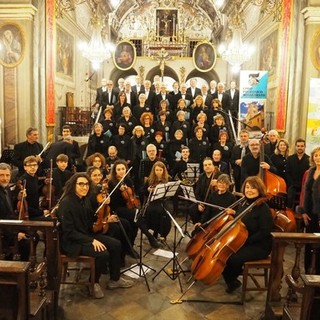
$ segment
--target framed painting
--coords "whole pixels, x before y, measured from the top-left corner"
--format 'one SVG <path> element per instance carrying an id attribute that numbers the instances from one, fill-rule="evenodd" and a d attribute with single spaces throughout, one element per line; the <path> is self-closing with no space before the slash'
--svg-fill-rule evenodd
<path id="1" fill-rule="evenodd" d="M 129 70 L 134 65 L 136 58 L 136 49 L 133 43 L 127 40 L 124 40 L 119 42 L 116 46 L 113 57 L 113 60 L 116 67 L 121 70 Z"/>
<path id="2" fill-rule="evenodd" d="M 312 63 L 317 70 L 320 71 L 320 29 L 318 29 L 314 34 L 311 41 L 311 45 L 310 49 L 311 59 Z"/>
<path id="3" fill-rule="evenodd" d="M 266 37 L 261 40 L 260 45 L 260 53 L 259 66 L 259 70 L 268 71 L 269 75 L 269 77 L 275 76 L 277 72 L 278 60 L 278 37 L 279 33 L 277 28 L 270 34 Z"/>
<path id="4" fill-rule="evenodd" d="M 13 22 L 7 22 L 0 26 L 0 62 L 3 66 L 11 68 L 15 67 L 20 64 L 23 59 L 25 50 L 25 34 L 21 26 Z"/>
<path id="5" fill-rule="evenodd" d="M 73 80 L 74 58 L 74 40 L 73 36 L 59 26 L 57 26 L 56 33 L 56 71 L 57 75 L 68 80 Z"/>
<path id="6" fill-rule="evenodd" d="M 216 50 L 212 43 L 205 41 L 197 44 L 194 49 L 193 54 L 192 56 L 194 65 L 196 69 L 202 72 L 206 72 L 212 70 L 215 65 L 217 57 Z"/>

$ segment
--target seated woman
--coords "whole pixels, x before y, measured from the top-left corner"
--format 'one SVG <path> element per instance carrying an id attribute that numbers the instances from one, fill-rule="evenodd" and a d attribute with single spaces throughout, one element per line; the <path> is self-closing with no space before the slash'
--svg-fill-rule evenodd
<path id="1" fill-rule="evenodd" d="M 121 245 L 120 241 L 103 234 L 94 234 L 93 229 L 94 217 L 88 196 L 91 182 L 88 176 L 82 173 L 77 173 L 69 179 L 65 187 L 65 195 L 60 204 L 57 213 L 61 228 L 61 249 L 66 255 L 74 257 L 82 255 L 91 256 L 95 258 L 95 282 L 93 294 L 95 298 L 103 298 L 104 294 L 100 286 L 99 281 L 102 273 L 105 269 L 109 261 L 110 279 L 107 286 L 109 289 L 120 288 L 127 288 L 133 286 L 132 282 L 120 277 L 121 257 Z"/>
<path id="2" fill-rule="evenodd" d="M 241 282 L 236 278 L 242 273 L 242 269 L 245 262 L 263 259 L 267 258 L 271 251 L 272 240 L 271 235 L 273 228 L 273 218 L 269 206 L 263 200 L 266 196 L 266 190 L 263 182 L 258 176 L 249 176 L 244 182 L 242 188 L 242 192 L 245 196 L 245 201 L 238 208 L 236 212 L 236 216 L 240 214 L 259 198 L 262 202 L 253 207 L 250 212 L 243 216 L 241 220 L 248 232 L 248 236 L 243 246 L 227 260 L 226 266 L 223 272 L 223 276 L 227 286 L 226 291 L 227 293 L 231 293 L 239 287 L 241 286 Z"/>
<path id="3" fill-rule="evenodd" d="M 158 233 L 162 238 L 166 238 L 170 231 L 171 227 L 171 222 L 170 218 L 163 207 L 162 200 L 159 199 L 148 203 L 144 214 L 140 216 L 139 226 L 144 228 L 154 230 L 154 238 L 152 239 L 148 237 L 150 243 L 152 247 L 160 247 L 157 239 Z M 161 183 L 167 183 L 169 179 L 168 171 L 164 163 L 158 160 L 153 166 L 150 174 L 146 182 L 142 191 L 145 197 L 149 198 L 153 192 L 156 186 Z"/>
<path id="4" fill-rule="evenodd" d="M 108 189 L 107 181 L 102 179 L 103 177 L 101 169 L 93 167 L 89 167 L 87 170 L 88 175 L 92 181 L 92 189 L 89 196 L 93 211 L 94 212 L 96 221 L 94 222 L 93 229 L 94 233 L 102 233 L 114 238 L 120 240 L 122 246 L 121 257 L 121 264 L 124 265 L 125 263 L 124 259 L 126 254 L 130 255 L 132 257 L 136 258 L 138 255 L 133 249 L 130 242 L 126 239 L 130 239 L 132 232 L 130 224 L 126 219 L 120 218 L 110 210 L 110 197 L 106 202 L 105 199 L 108 195 L 109 190 Z M 100 207 L 104 200 L 105 202 L 101 209 Z M 119 223 L 120 222 L 123 227 L 123 232 Z M 100 208 L 99 212 L 96 211 Z"/>

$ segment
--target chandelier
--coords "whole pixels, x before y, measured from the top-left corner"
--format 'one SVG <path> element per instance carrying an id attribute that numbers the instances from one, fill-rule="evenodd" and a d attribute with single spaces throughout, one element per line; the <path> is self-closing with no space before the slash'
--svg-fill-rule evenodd
<path id="1" fill-rule="evenodd" d="M 239 10 L 236 10 L 236 14 L 232 19 L 230 23 L 230 27 L 229 27 L 232 31 L 232 38 L 230 42 L 227 46 L 223 44 L 220 45 L 218 49 L 220 54 L 222 58 L 229 63 L 232 67 L 232 72 L 239 72 L 241 65 L 245 62 L 249 60 L 253 52 L 253 48 L 248 45 L 243 43 L 242 38 L 242 31 L 246 26 L 244 21 L 240 15 Z"/>
<path id="2" fill-rule="evenodd" d="M 110 58 L 115 48 L 111 42 L 107 42 L 103 40 L 102 35 L 102 30 L 100 21 L 96 14 L 91 20 L 91 24 L 93 29 L 92 35 L 89 43 L 81 43 L 80 48 L 84 57 L 89 60 L 92 64 L 93 69 L 95 70 L 99 69 L 100 63 Z"/>

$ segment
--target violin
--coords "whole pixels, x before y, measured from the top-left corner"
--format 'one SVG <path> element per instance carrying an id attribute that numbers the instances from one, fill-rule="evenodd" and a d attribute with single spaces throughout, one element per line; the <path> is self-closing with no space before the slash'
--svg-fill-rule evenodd
<path id="1" fill-rule="evenodd" d="M 106 182 L 107 181 L 103 181 L 103 185 L 102 186 L 101 191 L 97 196 L 96 198 L 99 205 L 99 207 L 97 211 L 96 212 L 97 219 L 95 223 L 93 225 L 93 231 L 96 233 L 101 231 L 104 235 L 109 229 L 109 223 L 108 221 L 111 215 L 111 213 L 110 206 L 105 202 L 107 202 L 106 198 L 109 197 L 108 190 L 108 186 Z"/>
<path id="2" fill-rule="evenodd" d="M 240 220 L 249 212 L 253 209 L 254 206 L 258 206 L 267 201 L 267 198 L 259 198 L 238 215 L 234 220 L 230 221 L 211 239 L 207 242 L 201 252 L 195 258 L 191 267 L 191 271 L 195 280 L 201 280 L 205 285 L 210 285 L 216 282 L 222 273 L 225 267 L 227 261 L 231 255 L 239 250 L 243 246 L 247 239 L 248 235 L 248 231 L 245 226 Z"/>
<path id="3" fill-rule="evenodd" d="M 28 207 L 28 205 L 26 199 L 26 180 L 20 181 L 22 180 L 18 180 L 17 185 L 17 186 L 20 190 L 21 198 L 17 203 L 17 208 L 19 215 L 18 219 L 21 220 L 29 220 Z"/>
<path id="4" fill-rule="evenodd" d="M 135 197 L 134 193 L 132 188 L 124 184 L 122 186 L 123 191 L 120 193 L 122 193 L 122 197 L 125 199 L 127 208 L 130 209 L 135 209 L 140 208 L 140 203 L 139 199 Z"/>

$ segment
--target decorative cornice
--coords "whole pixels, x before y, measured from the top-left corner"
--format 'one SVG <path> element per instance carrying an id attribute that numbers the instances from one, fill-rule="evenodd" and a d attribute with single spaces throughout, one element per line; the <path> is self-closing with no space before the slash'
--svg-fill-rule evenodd
<path id="1" fill-rule="evenodd" d="M 0 19 L 16 19 L 29 20 L 33 20 L 34 17 L 37 11 L 36 7 L 30 4 L 18 4 L 14 5 L 10 4 L 0 4 Z"/>
<path id="2" fill-rule="evenodd" d="M 305 22 L 306 25 L 311 24 L 316 24 L 320 23 L 320 12 L 319 7 L 306 7 L 300 11 L 303 14 Z"/>

